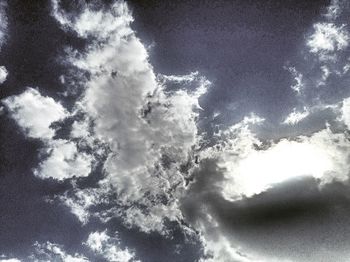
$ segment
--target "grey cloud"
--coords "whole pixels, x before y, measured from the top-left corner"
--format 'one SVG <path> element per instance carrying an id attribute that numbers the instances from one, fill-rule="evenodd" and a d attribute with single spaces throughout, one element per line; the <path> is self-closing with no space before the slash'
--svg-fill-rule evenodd
<path id="1" fill-rule="evenodd" d="M 347 247 L 350 231 L 345 229 L 349 227 L 349 203 L 348 184 L 334 183 L 326 186 L 320 190 L 318 181 L 312 178 L 306 178 L 293 179 L 288 182 L 278 185 L 265 192 L 252 197 L 233 202 L 224 199 L 221 194 L 220 187 L 214 186 L 224 179 L 221 168 L 212 160 L 204 160 L 200 167 L 195 173 L 196 179 L 189 189 L 188 194 L 182 201 L 182 207 L 186 220 L 196 227 L 201 229 L 207 241 L 215 241 L 221 235 L 225 236 L 233 245 L 240 247 L 242 252 L 264 261 L 285 261 L 329 261 L 333 260 L 346 261 L 348 257 Z"/>

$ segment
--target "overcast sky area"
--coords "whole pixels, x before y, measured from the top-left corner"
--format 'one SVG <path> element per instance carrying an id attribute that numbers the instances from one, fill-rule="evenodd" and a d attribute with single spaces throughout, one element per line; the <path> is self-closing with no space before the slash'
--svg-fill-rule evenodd
<path id="1" fill-rule="evenodd" d="M 95 262 L 345 262 L 350 260 L 350 3 L 345 0 L 265 0 L 176 1 L 172 0 L 38 0 L 34 1 L 0 0 L 0 262 Z"/>

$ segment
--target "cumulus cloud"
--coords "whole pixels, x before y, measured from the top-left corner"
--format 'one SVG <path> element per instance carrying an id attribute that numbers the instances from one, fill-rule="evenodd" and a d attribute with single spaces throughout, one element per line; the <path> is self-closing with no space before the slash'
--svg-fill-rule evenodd
<path id="1" fill-rule="evenodd" d="M 306 118 L 311 113 L 306 109 L 308 108 L 304 108 L 304 110 L 300 112 L 295 109 L 297 108 L 294 108 L 292 112 L 283 120 L 282 124 L 294 125 Z"/>
<path id="2" fill-rule="evenodd" d="M 72 123 L 71 137 L 74 138 L 87 138 L 90 134 L 89 130 L 90 126 L 89 125 L 89 121 L 79 120 L 81 121 L 74 121 L 73 125 Z"/>
<path id="3" fill-rule="evenodd" d="M 85 225 L 89 220 L 93 216 L 94 216 L 104 221 L 104 212 L 100 213 L 99 212 L 95 213 L 91 210 L 92 207 L 103 204 L 109 204 L 110 199 L 110 188 L 107 187 L 105 188 L 101 186 L 97 188 L 76 189 L 72 191 L 67 192 L 63 195 L 59 195 L 58 198 L 60 201 L 62 203 L 70 209 L 72 213 L 78 218 L 81 223 Z M 114 212 L 114 215 L 118 214 L 117 210 L 113 209 L 111 212 Z M 107 208 L 106 213 L 110 216 L 109 211 Z"/>
<path id="4" fill-rule="evenodd" d="M 105 179 L 99 182 L 100 189 L 113 187 L 113 193 L 117 194 L 116 204 L 124 207 L 121 215 L 126 225 L 137 226 L 142 230 L 148 232 L 153 230 L 162 231 L 164 218 L 175 220 L 182 215 L 176 207 L 176 198 L 173 197 L 185 183 L 184 174 L 181 169 L 192 157 L 192 151 L 198 142 L 196 119 L 200 108 L 198 100 L 205 92 L 210 83 L 196 72 L 186 76 L 156 76 L 148 60 L 147 50 L 130 27 L 132 17 L 125 3 L 120 1 L 114 3 L 108 11 L 95 11 L 87 6 L 76 18 L 70 19 L 68 14 L 61 10 L 58 3 L 53 1 L 53 15 L 65 29 L 75 31 L 80 37 L 92 39 L 86 53 L 81 54 L 73 50 L 68 50 L 68 61 L 91 74 L 90 80 L 86 82 L 86 91 L 81 100 L 77 105 L 77 110 L 84 112 L 93 123 L 92 132 L 95 138 L 106 144 L 111 152 L 104 164 L 106 175 Z M 167 86 L 174 82 L 180 82 L 195 82 L 197 87 L 192 90 L 177 89 L 167 91 Z M 75 122 L 73 126 L 72 137 L 81 136 L 83 131 L 90 124 Z M 73 200 L 67 202 L 75 210 L 82 205 Z"/>
<path id="5" fill-rule="evenodd" d="M 62 180 L 77 177 L 85 177 L 90 174 L 93 157 L 83 152 L 78 151 L 77 143 L 62 139 L 54 139 L 55 130 L 52 126 L 53 123 L 64 119 L 70 115 L 66 109 L 61 104 L 50 97 L 42 96 L 37 89 L 29 88 L 26 91 L 19 95 L 6 98 L 2 101 L 10 113 L 10 115 L 25 132 L 29 137 L 43 140 L 45 146 L 41 150 L 41 155 L 43 159 L 38 168 L 35 169 L 34 174 L 41 178 L 52 178 L 58 180 Z M 78 132 L 75 126 L 74 134 Z"/>
<path id="6" fill-rule="evenodd" d="M 34 245 L 34 249 L 35 249 L 33 253 L 29 258 L 29 260 L 34 262 L 45 261 L 49 262 L 50 261 L 74 262 L 88 262 L 89 260 L 85 257 L 82 255 L 77 253 L 72 255 L 67 253 L 63 248 L 63 246 L 52 243 L 51 242 L 41 243 L 36 242 Z"/>
<path id="7" fill-rule="evenodd" d="M 243 197 L 250 197 L 265 191 L 275 184 L 294 178 L 301 176 L 311 176 L 320 180 L 322 184 L 332 182 L 333 180 L 344 181 L 348 180 L 348 160 L 350 156 L 348 152 L 350 145 L 345 134 L 341 133 L 334 133 L 328 128 L 315 133 L 309 137 L 303 136 L 298 136 L 292 140 L 284 139 L 277 142 L 269 141 L 261 141 L 251 132 L 245 123 L 235 126 L 225 132 L 225 139 L 221 144 L 221 149 L 217 152 L 217 147 L 208 154 L 214 156 L 218 154 L 218 166 L 224 170 L 225 178 L 221 186 L 224 197 L 228 199 L 235 200 Z"/>
<path id="8" fill-rule="evenodd" d="M 42 150 L 42 154 L 49 156 L 40 163 L 39 167 L 35 170 L 34 174 L 39 177 L 43 179 L 48 178 L 53 178 L 57 180 L 63 180 L 68 178 L 77 177 L 84 177 L 88 176 L 91 170 L 91 163 L 93 159 L 90 155 L 78 151 L 76 144 L 73 142 L 68 141 L 59 139 L 60 140 L 54 140 L 50 142 L 49 146 Z"/>
<path id="9" fill-rule="evenodd" d="M 43 179 L 52 178 L 60 181 L 75 177 L 85 177 L 89 175 L 92 167 L 93 156 L 80 151 L 76 142 L 63 139 L 54 139 L 56 130 L 51 126 L 54 122 L 63 120 L 70 115 L 66 109 L 61 104 L 50 97 L 42 96 L 38 90 L 29 87 L 26 91 L 19 95 L 6 98 L 2 101 L 9 111 L 10 115 L 25 132 L 29 137 L 33 138 L 40 139 L 44 142 L 44 146 L 41 150 L 42 161 L 34 171 L 34 175 Z M 77 126 L 73 124 L 73 134 L 76 135 L 78 133 Z M 79 130 L 80 135 L 84 135 L 81 130 Z"/>
<path id="10" fill-rule="evenodd" d="M 345 50 L 348 46 L 349 42 L 349 34 L 345 26 L 345 25 L 338 26 L 333 23 L 317 23 L 313 25 L 314 31 L 310 36 L 307 42 L 307 46 L 310 48 L 310 52 L 318 55 L 319 59 L 324 61 L 331 60 L 335 59 L 337 52 Z"/>
<path id="11" fill-rule="evenodd" d="M 37 89 L 29 88 L 24 92 L 17 96 L 12 96 L 2 100 L 3 104 L 7 107 L 12 117 L 25 132 L 29 137 L 43 139 L 50 139 L 55 135 L 55 130 L 50 126 L 53 122 L 61 120 L 68 116 L 68 112 L 63 107 L 60 103 L 49 97 L 41 95 Z"/>
<path id="12" fill-rule="evenodd" d="M 210 83 L 196 71 L 187 75 L 157 75 L 149 61 L 147 50 L 130 26 L 133 19 L 125 2 L 115 1 L 109 9 L 97 10 L 87 4 L 75 18 L 61 9 L 58 1 L 52 1 L 52 14 L 65 30 L 69 30 L 87 41 L 86 51 L 81 52 L 68 48 L 65 61 L 88 73 L 84 80 L 85 90 L 70 114 L 60 103 L 49 97 L 42 96 L 38 90 L 29 88 L 22 94 L 6 98 L 3 102 L 12 116 L 29 137 L 41 139 L 46 142 L 41 152 L 42 161 L 33 173 L 43 179 L 53 178 L 60 181 L 77 177 L 87 177 L 93 168 L 94 162 L 100 160 L 103 167 L 103 176 L 93 187 L 81 189 L 75 183 L 72 189 L 57 197 L 85 226 L 92 216 L 105 223 L 114 217 L 121 218 L 125 225 L 147 233 L 155 231 L 166 235 L 165 220 L 178 221 L 183 220 L 182 208 L 192 226 L 199 230 L 207 257 L 200 261 L 256 261 L 257 257 L 249 254 L 223 232 L 221 215 L 225 216 L 231 206 L 237 212 L 237 216 L 226 215 L 242 224 L 245 220 L 238 215 L 245 212 L 245 201 L 253 200 L 274 190 L 277 186 L 290 180 L 307 176 L 316 180 L 320 189 L 334 181 L 344 183 L 348 180 L 350 147 L 346 133 L 332 131 L 329 127 L 307 136 L 297 136 L 292 139 L 261 140 L 251 127 L 264 124 L 264 119 L 255 114 L 244 117 L 242 121 L 216 133 L 212 141 L 203 141 L 196 124 L 201 109 L 198 99 L 205 94 Z M 332 23 L 317 23 L 307 43 L 311 53 L 319 56 L 322 61 L 333 59 L 337 52 L 347 49 L 349 36 L 345 26 L 337 26 Z M 135 253 L 127 248 L 122 248 L 118 236 L 109 236 L 106 231 L 97 231 L 90 234 L 85 243 L 92 251 L 110 261 L 135 261 Z M 64 261 L 88 261 L 80 254 L 69 255 L 58 245 L 48 242 L 44 244 L 36 244 L 37 253 L 49 261 L 57 258 Z M 52 123 L 73 117 L 70 134 L 65 139 L 56 137 Z M 296 125 L 311 114 L 306 106 L 303 111 L 294 110 L 283 120 L 283 124 Z M 292 89 L 299 95 L 304 92 L 304 75 L 294 67 L 287 67 L 294 79 Z M 349 128 L 349 101 L 344 99 L 342 109 L 342 119 Z M 330 76 L 329 67 L 322 68 L 322 87 Z M 199 211 L 189 204 L 198 199 Z M 94 156 L 106 154 L 106 159 L 96 159 Z M 186 181 L 194 180 L 186 192 Z M 103 149 L 94 143 L 104 144 Z M 191 85 L 195 88 L 182 88 Z M 329 13 L 336 16 L 334 10 Z"/>
<path id="13" fill-rule="evenodd" d="M 303 65 L 285 67 L 292 75 L 294 83 L 290 86 L 297 95 L 296 99 L 298 104 L 281 122 L 281 126 L 291 131 L 286 137 L 273 140 L 260 137 L 259 130 L 255 125 L 260 124 L 266 127 L 263 121 L 250 121 L 250 116 L 225 130 L 218 131 L 213 145 L 199 153 L 199 166 L 193 170 L 193 181 L 187 191 L 187 196 L 182 199 L 182 210 L 186 220 L 201 234 L 206 256 L 201 260 L 206 261 L 348 261 L 347 243 L 340 247 L 339 243 L 348 237 L 349 232 L 342 232 L 348 225 L 348 200 L 350 146 L 348 131 L 350 127 L 350 102 L 342 97 L 333 97 L 329 90 L 335 89 L 343 80 L 347 83 L 347 55 L 349 43 L 348 26 L 336 20 L 343 14 L 343 1 L 331 1 L 324 17 L 328 20 L 313 24 L 312 33 L 306 38 L 306 48 L 313 56 L 304 56 Z M 316 121 L 322 122 L 317 126 Z M 300 127 L 306 125 L 305 130 Z"/>
<path id="14" fill-rule="evenodd" d="M 0 66 L 0 84 L 1 84 L 6 81 L 8 75 L 8 71 L 7 70 L 4 66 Z"/>
<path id="15" fill-rule="evenodd" d="M 283 139 L 276 141 L 261 140 L 251 131 L 254 125 L 254 121 L 247 121 L 251 118 L 247 118 L 234 126 L 220 133 L 217 143 L 200 154 L 201 159 L 198 168 L 193 169 L 194 181 L 190 186 L 187 192 L 187 196 L 182 199 L 182 210 L 187 221 L 200 232 L 204 246 L 205 256 L 202 261 L 317 261 L 324 246 L 319 242 L 309 247 L 316 251 L 311 255 L 294 256 L 288 247 L 295 241 L 301 241 L 305 236 L 299 232 L 305 226 L 294 221 L 310 221 L 317 220 L 321 216 L 331 215 L 334 211 L 327 211 L 333 208 L 334 200 L 341 208 L 340 213 L 347 212 L 342 210 L 347 206 L 342 196 L 333 196 L 332 190 L 327 189 L 339 184 L 346 188 L 348 184 L 349 154 L 350 145 L 346 132 L 335 133 L 328 128 L 317 132 L 309 136 L 299 136 L 292 139 Z M 322 251 L 327 253 L 329 259 L 338 257 L 340 253 L 331 254 L 327 251 Z M 278 246 L 284 250 L 278 251 L 273 246 L 283 239 L 283 243 Z M 309 228 L 310 234 L 317 235 L 318 229 Z M 281 229 L 281 225 L 285 224 L 286 232 Z M 268 237 L 273 231 L 280 232 Z M 297 249 L 302 251 L 303 247 L 298 245 Z M 329 227 L 339 227 L 330 223 Z M 266 245 L 261 243 L 266 238 Z M 318 215 L 319 212 L 327 212 Z M 266 226 L 267 230 L 261 230 Z M 292 232 L 288 231 L 293 228 Z"/>
<path id="16" fill-rule="evenodd" d="M 118 237 L 110 237 L 105 230 L 101 232 L 96 232 L 90 233 L 86 242 L 85 243 L 91 250 L 97 254 L 101 255 L 103 257 L 108 261 L 115 262 L 141 262 L 135 259 L 135 255 L 133 251 L 131 251 L 127 248 L 124 249 L 120 247 L 120 242 Z"/>

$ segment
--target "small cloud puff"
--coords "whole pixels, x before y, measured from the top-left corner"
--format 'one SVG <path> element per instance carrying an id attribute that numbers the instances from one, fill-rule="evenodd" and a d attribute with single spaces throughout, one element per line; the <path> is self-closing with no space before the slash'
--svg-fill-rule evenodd
<path id="1" fill-rule="evenodd" d="M 43 139 L 51 139 L 55 134 L 55 130 L 50 127 L 53 122 L 61 120 L 65 118 L 69 115 L 68 113 L 61 104 L 50 97 L 42 96 L 37 89 L 29 88 L 24 92 L 17 96 L 12 96 L 2 100 L 3 104 L 7 107 L 12 117 L 17 123 L 26 133 L 29 137 Z"/>
<path id="2" fill-rule="evenodd" d="M 308 111 L 306 107 L 305 106 L 303 111 L 300 111 L 302 112 L 296 110 L 296 108 L 294 108 L 292 112 L 284 119 L 282 123 L 285 124 L 290 125 L 294 125 L 298 123 L 304 119 L 309 116 L 310 112 Z"/>
<path id="3" fill-rule="evenodd" d="M 8 71 L 7 71 L 6 67 L 2 66 L 0 66 L 0 84 L 4 83 L 6 80 L 8 75 Z"/>
<path id="4" fill-rule="evenodd" d="M 78 151 L 76 144 L 73 142 L 68 141 L 59 139 L 60 140 L 52 140 L 49 144 L 49 146 L 43 149 L 42 153 L 48 154 L 49 156 L 39 164 L 39 166 L 34 172 L 35 175 L 43 179 L 52 178 L 56 179 L 61 181 L 69 178 L 78 177 L 85 177 L 89 175 L 91 170 L 91 163 L 93 159 L 92 156 Z"/>

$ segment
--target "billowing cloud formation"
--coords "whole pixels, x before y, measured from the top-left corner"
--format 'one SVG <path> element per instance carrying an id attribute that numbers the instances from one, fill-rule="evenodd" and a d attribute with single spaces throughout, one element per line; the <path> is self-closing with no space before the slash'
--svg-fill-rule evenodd
<path id="1" fill-rule="evenodd" d="M 52 177 L 58 180 L 63 180 L 68 178 L 77 177 L 85 177 L 89 175 L 91 168 L 92 157 L 82 152 L 79 152 L 75 143 L 69 141 L 61 140 L 55 140 L 50 143 L 48 147 L 44 149 L 46 152 L 44 154 L 48 156 L 44 161 L 40 163 L 39 168 L 35 170 L 34 174 L 41 178 L 48 178 Z"/>
<path id="2" fill-rule="evenodd" d="M 135 254 L 127 249 L 123 249 L 119 246 L 119 242 L 118 238 L 108 236 L 105 231 L 102 232 L 94 232 L 90 234 L 85 244 L 92 250 L 96 253 L 102 255 L 107 261 L 116 262 L 130 262 L 132 261 L 137 262 L 141 261 L 134 259 Z"/>
<path id="3" fill-rule="evenodd" d="M 33 246 L 33 250 L 31 254 L 27 257 L 23 259 L 12 258 L 0 259 L 0 261 L 7 262 L 19 262 L 23 261 L 38 262 L 48 262 L 52 261 L 69 262 L 90 262 L 87 258 L 82 255 L 77 253 L 73 255 L 67 253 L 62 245 L 55 244 L 48 241 L 49 242 L 43 243 L 34 242 Z"/>
<path id="4" fill-rule="evenodd" d="M 3 102 L 10 112 L 13 119 L 15 119 L 19 126 L 24 129 L 28 136 L 33 138 L 48 139 L 52 138 L 55 134 L 55 130 L 49 126 L 54 122 L 64 119 L 68 114 L 61 104 L 57 102 L 52 98 L 41 95 L 38 90 L 29 87 L 25 92 L 17 96 L 13 96 L 6 98 Z"/>
<path id="5" fill-rule="evenodd" d="M 275 183 L 279 183 L 300 176 L 311 176 L 321 180 L 324 183 L 332 182 L 335 179 L 341 181 L 347 180 L 349 167 L 348 162 L 350 145 L 345 134 L 334 134 L 328 129 L 316 133 L 309 137 L 300 136 L 293 141 L 284 139 L 275 144 L 270 145 L 265 150 L 263 143 L 248 132 L 244 132 L 232 130 L 234 139 L 226 141 L 220 157 L 219 166 L 225 169 L 225 180 L 223 184 L 223 193 L 226 199 L 236 199 L 243 195 L 249 197 L 262 192 L 266 190 Z"/>
<path id="6" fill-rule="evenodd" d="M 60 103 L 49 97 L 42 96 L 37 89 L 28 88 L 25 92 L 19 95 L 6 98 L 3 102 L 8 109 L 12 117 L 25 132 L 29 137 L 41 139 L 45 142 L 45 147 L 41 150 L 43 161 L 35 171 L 35 175 L 42 178 L 53 178 L 57 180 L 62 180 L 74 177 L 85 177 L 89 175 L 91 168 L 92 157 L 78 150 L 76 143 L 61 139 L 53 139 L 56 130 L 51 126 L 54 122 L 62 120 L 70 115 Z"/>
<path id="7" fill-rule="evenodd" d="M 29 87 L 25 92 L 17 96 L 6 98 L 3 102 L 8 109 L 12 117 L 25 132 L 29 137 L 41 139 L 45 142 L 45 147 L 40 151 L 43 159 L 39 166 L 34 172 L 35 175 L 42 178 L 53 178 L 57 180 L 62 180 L 74 177 L 85 177 L 89 175 L 91 168 L 92 157 L 84 153 L 79 151 L 75 142 L 59 139 L 53 139 L 56 130 L 51 126 L 54 122 L 62 120 L 70 115 L 62 105 L 51 98 L 47 97 L 41 95 L 38 90 Z"/>
<path id="8" fill-rule="evenodd" d="M 34 246 L 35 251 L 33 253 L 29 258 L 30 261 L 52 261 L 73 262 L 88 262 L 89 260 L 85 257 L 79 254 L 73 254 L 75 255 L 68 254 L 65 252 L 62 246 L 48 242 L 46 243 L 41 244 L 39 243 L 35 243 Z"/>
<path id="9" fill-rule="evenodd" d="M 200 152 L 201 160 L 198 169 L 193 170 L 194 180 L 187 192 L 188 196 L 183 199 L 182 209 L 186 220 L 200 232 L 202 236 L 206 255 L 203 261 L 347 261 L 349 255 L 347 249 L 349 232 L 344 230 L 348 225 L 349 204 L 347 190 L 349 183 L 349 118 L 349 94 L 344 92 L 337 96 L 331 93 L 348 80 L 347 60 L 349 35 L 346 25 L 337 20 L 342 12 L 342 1 L 333 1 L 327 10 L 326 21 L 314 24 L 311 35 L 306 38 L 305 47 L 303 51 L 304 66 L 294 67 L 288 63 L 286 69 L 290 71 L 293 79 L 291 87 L 296 94 L 297 105 L 280 123 L 290 130 L 291 136 L 274 139 L 261 138 L 259 132 L 267 126 L 263 121 L 255 116 L 246 117 L 239 123 L 218 132 L 212 146 Z M 339 245 L 343 238 L 346 244 Z"/>
<path id="10" fill-rule="evenodd" d="M 323 203 L 330 214 L 332 203 L 324 200 L 323 190 L 337 184 L 344 186 L 348 181 L 350 147 L 348 135 L 344 128 L 349 126 L 349 99 L 327 104 L 311 95 L 310 86 L 324 90 L 332 77 L 346 75 L 345 65 L 339 73 L 335 63 L 348 47 L 349 36 L 346 26 L 334 23 L 340 12 L 338 3 L 328 10 L 327 21 L 315 24 L 306 42 L 307 51 L 317 58 L 315 83 L 311 85 L 310 72 L 293 66 L 285 67 L 293 76 L 292 88 L 299 104 L 289 110 L 289 114 L 280 123 L 283 128 L 294 128 L 311 117 L 315 112 L 328 108 L 339 118 L 331 120 L 338 126 L 326 125 L 324 120 L 318 130 L 274 140 L 260 138 L 259 130 L 264 128 L 265 120 L 254 113 L 228 128 L 218 128 L 213 137 L 206 140 L 197 125 L 201 109 L 199 99 L 205 94 L 210 82 L 195 71 L 186 75 L 157 75 L 149 61 L 147 50 L 130 26 L 133 18 L 125 2 L 115 1 L 107 8 L 96 7 L 94 3 L 81 5 L 81 10 L 73 15 L 57 1 L 52 1 L 52 15 L 63 29 L 84 40 L 85 50 L 77 50 L 67 47 L 61 61 L 82 71 L 81 80 L 85 88 L 70 112 L 54 99 L 43 95 L 36 89 L 29 88 L 20 95 L 8 97 L 3 102 L 11 115 L 28 137 L 43 140 L 40 161 L 33 174 L 42 179 L 69 180 L 69 188 L 53 197 L 68 208 L 90 232 L 82 246 L 108 261 L 137 261 L 137 252 L 121 245 L 122 239 L 109 230 L 91 229 L 96 221 L 104 228 L 116 217 L 124 226 L 146 233 L 156 232 L 170 237 L 169 221 L 177 223 L 186 232 L 185 222 L 198 231 L 204 247 L 205 255 L 200 261 L 262 261 L 267 257 L 267 261 L 287 259 L 291 253 L 271 255 L 261 251 L 263 245 L 253 240 L 267 233 L 260 228 L 274 223 L 281 227 L 297 217 L 310 219 L 309 210 L 318 213 Z M 49 242 L 36 245 L 36 256 L 41 255 L 45 260 L 86 261 L 85 254 L 67 254 L 61 246 Z M 294 194 L 284 195 L 294 181 L 304 181 L 293 188 L 306 193 L 300 197 Z M 331 200 L 344 203 L 341 195 Z M 291 240 L 300 239 L 291 233 Z M 276 244 L 275 240 L 269 239 L 270 243 Z M 285 239 L 284 245 L 292 243 Z M 309 106 L 307 96 L 311 97 Z"/>
<path id="11" fill-rule="evenodd" d="M 304 108 L 304 110 L 300 112 L 295 110 L 297 109 L 295 108 L 293 108 L 293 111 L 284 119 L 283 124 L 287 124 L 292 125 L 296 124 L 306 118 L 310 113 L 307 109 L 308 108 Z"/>
<path id="12" fill-rule="evenodd" d="M 334 56 L 335 52 L 344 50 L 349 44 L 349 35 L 346 29 L 342 26 L 338 27 L 332 23 L 318 23 L 314 25 L 314 33 L 310 37 L 307 44 L 310 48 L 311 52 L 319 55 L 320 60 L 336 59 Z"/>
<path id="13" fill-rule="evenodd" d="M 148 60 L 147 51 L 130 27 L 132 18 L 125 3 L 117 1 L 108 12 L 90 10 L 88 6 L 80 15 L 73 20 L 59 8 L 58 2 L 53 2 L 54 10 L 53 14 L 65 29 L 75 31 L 81 38 L 93 37 L 93 40 L 85 54 L 79 54 L 74 51 L 69 51 L 69 61 L 74 65 L 91 73 L 91 78 L 86 84 L 86 91 L 81 101 L 77 106 L 77 110 L 89 115 L 87 121 L 93 120 L 93 135 L 107 145 L 111 151 L 104 165 L 107 176 L 100 184 L 101 192 L 111 186 L 118 197 L 115 201 L 126 208 L 122 215 L 126 224 L 139 226 L 143 231 L 157 230 L 162 231 L 163 216 L 175 221 L 181 215 L 176 208 L 176 201 L 173 196 L 177 191 L 177 187 L 184 185 L 184 175 L 180 170 L 192 157 L 191 152 L 198 142 L 196 120 L 199 107 L 198 99 L 205 91 L 209 83 L 196 72 L 188 76 L 164 77 L 158 80 Z M 188 81 L 197 83 L 197 89 L 192 91 L 178 90 L 166 91 L 166 85 L 172 81 Z M 76 137 L 79 129 L 76 123 L 72 136 Z M 65 202 L 76 207 L 70 200 Z M 141 204 L 144 208 L 135 208 Z"/>

